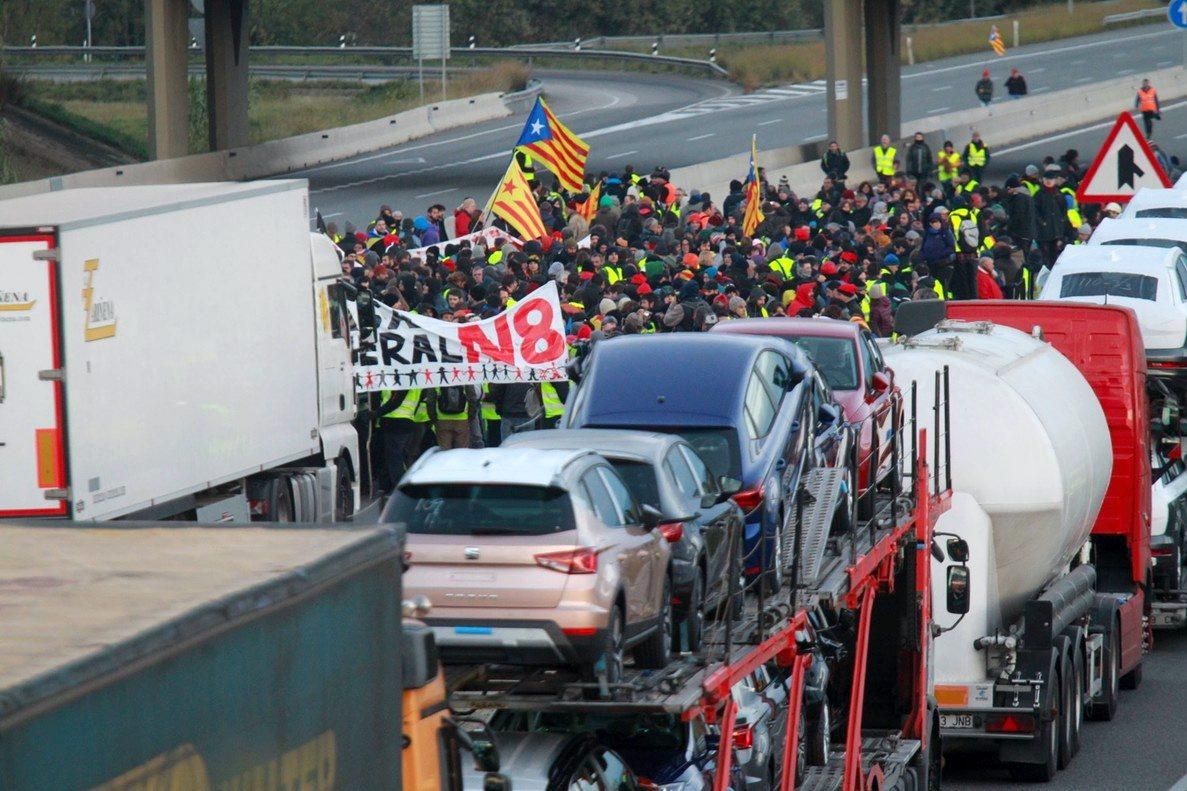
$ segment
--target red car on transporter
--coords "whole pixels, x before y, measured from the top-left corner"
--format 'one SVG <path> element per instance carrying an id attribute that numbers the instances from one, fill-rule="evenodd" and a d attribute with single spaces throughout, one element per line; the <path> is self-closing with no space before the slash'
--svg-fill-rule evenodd
<path id="1" fill-rule="evenodd" d="M 876 485 L 889 481 L 894 466 L 892 440 L 895 427 L 901 424 L 902 404 L 893 373 L 887 366 L 871 334 L 855 323 L 825 318 L 759 318 L 720 322 L 712 330 L 718 332 L 777 336 L 793 341 L 812 357 L 818 370 L 832 390 L 835 400 L 842 408 L 846 421 L 858 428 L 858 517 L 866 520 L 874 515 Z"/>

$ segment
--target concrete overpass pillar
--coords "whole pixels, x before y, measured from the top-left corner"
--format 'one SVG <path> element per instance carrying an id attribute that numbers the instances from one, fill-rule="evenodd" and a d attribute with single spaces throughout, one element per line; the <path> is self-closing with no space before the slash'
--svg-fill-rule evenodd
<path id="1" fill-rule="evenodd" d="M 209 144 L 211 151 L 243 146 L 249 144 L 248 101 L 248 57 L 249 31 L 247 21 L 247 0 L 206 0 L 204 6 L 207 79 L 207 104 L 209 123 Z"/>
<path id="2" fill-rule="evenodd" d="M 862 35 L 863 0 L 825 0 L 824 11 L 828 120 L 829 138 L 837 140 L 842 150 L 848 151 L 863 147 L 866 143 L 863 132 Z"/>
<path id="3" fill-rule="evenodd" d="M 901 29 L 899 0 L 864 0 L 866 29 L 866 66 L 868 74 L 868 131 L 867 144 L 875 145 L 883 133 L 889 134 L 893 141 L 902 137 L 901 122 L 901 77 L 900 54 Z"/>
<path id="4" fill-rule="evenodd" d="M 189 36 L 187 22 L 189 3 L 185 0 L 145 0 L 148 119 L 148 150 L 150 158 L 161 159 L 182 156 L 188 153 L 188 94 L 187 45 Z"/>

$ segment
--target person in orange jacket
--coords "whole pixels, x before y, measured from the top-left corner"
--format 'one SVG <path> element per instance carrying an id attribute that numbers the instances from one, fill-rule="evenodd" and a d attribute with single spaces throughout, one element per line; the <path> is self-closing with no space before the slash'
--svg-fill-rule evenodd
<path id="1" fill-rule="evenodd" d="M 1136 94 L 1134 106 L 1142 115 L 1147 139 L 1152 139 L 1153 127 L 1153 120 L 1161 120 L 1159 100 L 1156 91 L 1147 79 L 1143 79 L 1140 87 Z"/>

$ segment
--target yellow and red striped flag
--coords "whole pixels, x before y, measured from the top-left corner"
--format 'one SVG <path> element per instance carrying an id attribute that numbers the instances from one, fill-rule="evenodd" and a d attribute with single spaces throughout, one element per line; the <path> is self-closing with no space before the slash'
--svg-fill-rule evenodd
<path id="1" fill-rule="evenodd" d="M 592 220 L 598 209 L 598 204 L 601 194 L 601 182 L 600 180 L 590 188 L 587 199 L 575 207 L 576 211 L 586 220 Z"/>
<path id="2" fill-rule="evenodd" d="M 759 180 L 757 161 L 756 134 L 752 139 L 752 147 L 749 170 L 744 187 L 745 205 L 743 217 L 743 233 L 747 236 L 752 236 L 761 222 L 766 218 L 760 208 L 761 192 L 761 186 Z"/>
<path id="3" fill-rule="evenodd" d="M 1006 48 L 1002 37 L 996 25 L 992 25 L 989 38 L 989 42 L 996 55 L 1001 56 L 1005 54 Z"/>
<path id="4" fill-rule="evenodd" d="M 557 176 L 562 187 L 572 193 L 578 193 L 582 190 L 585 167 L 590 147 L 563 124 L 551 111 L 541 98 L 537 98 L 536 103 L 529 115 L 516 147 L 521 148 L 540 161 Z"/>
<path id="5" fill-rule="evenodd" d="M 517 160 L 513 157 L 505 175 L 496 189 L 489 204 L 491 212 L 504 220 L 512 227 L 519 232 L 524 240 L 533 240 L 542 238 L 547 235 L 536 200 L 527 183 L 524 173 Z"/>

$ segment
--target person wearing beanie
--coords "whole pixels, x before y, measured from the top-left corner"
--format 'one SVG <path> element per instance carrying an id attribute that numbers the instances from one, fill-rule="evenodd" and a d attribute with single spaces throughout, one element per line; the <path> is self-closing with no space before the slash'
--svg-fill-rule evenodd
<path id="1" fill-rule="evenodd" d="M 988 109 L 993 97 L 994 88 L 990 73 L 988 69 L 984 69 L 981 78 L 975 85 L 975 93 L 979 101 Z"/>
<path id="2" fill-rule="evenodd" d="M 727 305 L 729 314 L 731 318 L 748 318 L 747 304 L 745 300 L 738 296 L 730 296 Z"/>

